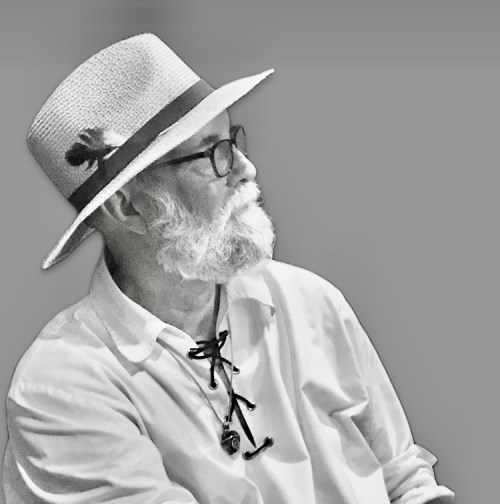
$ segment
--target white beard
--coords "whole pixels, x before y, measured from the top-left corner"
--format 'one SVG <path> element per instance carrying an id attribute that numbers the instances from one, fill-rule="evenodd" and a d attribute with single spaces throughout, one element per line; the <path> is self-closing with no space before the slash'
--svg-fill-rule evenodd
<path id="1" fill-rule="evenodd" d="M 261 196 L 260 190 L 255 182 L 245 182 L 214 219 L 208 220 L 206 216 L 197 214 L 187 209 L 184 204 L 165 192 L 160 195 L 156 190 L 144 190 L 150 202 L 151 217 L 149 225 L 150 235 L 153 239 L 156 252 L 156 259 L 166 272 L 179 272 L 183 278 L 219 283 L 225 283 L 234 276 L 251 270 L 272 257 L 275 236 L 271 220 L 259 203 Z"/>

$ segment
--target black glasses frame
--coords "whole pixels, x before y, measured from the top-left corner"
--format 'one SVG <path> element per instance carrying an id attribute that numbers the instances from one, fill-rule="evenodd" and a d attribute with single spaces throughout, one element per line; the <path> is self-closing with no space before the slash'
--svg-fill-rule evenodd
<path id="1" fill-rule="evenodd" d="M 246 133 L 242 125 L 236 125 L 230 128 L 230 138 L 221 140 L 216 143 L 204 151 L 195 153 L 167 161 L 164 165 L 174 165 L 179 164 L 193 160 L 209 157 L 215 174 L 219 178 L 224 178 L 232 171 L 234 162 L 234 155 L 232 149 L 235 145 L 237 149 L 236 141 L 236 137 L 241 131 L 246 142 Z M 217 168 L 215 158 L 215 150 L 222 144 L 229 142 L 231 156 L 227 173 L 221 174 Z M 247 154 L 245 150 L 238 149 L 241 153 L 245 155 Z"/>

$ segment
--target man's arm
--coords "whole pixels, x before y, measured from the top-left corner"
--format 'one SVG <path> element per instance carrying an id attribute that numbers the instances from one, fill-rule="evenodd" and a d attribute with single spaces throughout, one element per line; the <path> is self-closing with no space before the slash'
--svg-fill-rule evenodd
<path id="1" fill-rule="evenodd" d="M 446 487 L 437 485 L 432 467 L 436 462 L 436 458 L 425 449 L 415 444 L 403 409 L 386 372 L 372 344 L 351 308 L 346 302 L 343 308 L 344 324 L 358 355 L 360 368 L 369 398 L 370 412 L 367 430 L 364 434 L 374 453 L 382 466 L 388 494 L 391 501 L 398 504 L 449 504 L 453 502 L 454 493 Z"/>
<path id="2" fill-rule="evenodd" d="M 190 492 L 169 480 L 163 465 L 161 455 L 148 437 L 143 436 L 127 408 L 111 402 L 109 397 L 95 398 L 49 386 L 19 382 L 11 393 L 8 405 L 9 444 L 6 453 L 3 478 L 7 504 L 27 504 L 33 502 L 48 504 L 93 504 L 103 502 L 149 504 L 166 504 L 171 502 L 197 504 Z"/>

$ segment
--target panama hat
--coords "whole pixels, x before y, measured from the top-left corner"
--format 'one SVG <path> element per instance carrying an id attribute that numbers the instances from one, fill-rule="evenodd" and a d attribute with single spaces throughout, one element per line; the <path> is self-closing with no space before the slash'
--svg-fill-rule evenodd
<path id="1" fill-rule="evenodd" d="M 77 67 L 53 92 L 37 114 L 29 130 L 27 140 L 29 150 L 52 181 L 78 212 L 75 219 L 43 261 L 42 268 L 47 269 L 67 256 L 94 230 L 84 222 L 102 203 L 141 171 L 189 138 L 252 89 L 273 71 L 272 69 L 258 74 L 236 80 L 215 89 L 205 82 L 176 55 L 163 41 L 153 34 L 142 34 L 121 41 L 102 50 Z M 118 147 L 102 149 L 95 159 L 89 159 L 88 166 L 74 166 L 68 153 L 76 146 L 83 146 L 78 141 L 86 141 L 94 129 L 110 131 L 123 140 Z"/>

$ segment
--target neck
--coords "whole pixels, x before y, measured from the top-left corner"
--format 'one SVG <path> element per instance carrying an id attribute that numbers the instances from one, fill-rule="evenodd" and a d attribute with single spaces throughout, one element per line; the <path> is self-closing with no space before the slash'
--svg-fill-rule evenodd
<path id="1" fill-rule="evenodd" d="M 195 341 L 210 339 L 215 335 L 216 323 L 219 305 L 220 286 L 214 283 L 197 280 L 186 280 L 177 273 L 168 273 L 154 261 L 145 260 L 140 262 L 133 260 L 128 260 L 124 257 L 118 258 L 107 253 L 106 262 L 114 280 L 123 293 L 163 321 L 181 330 L 191 336 Z"/>

